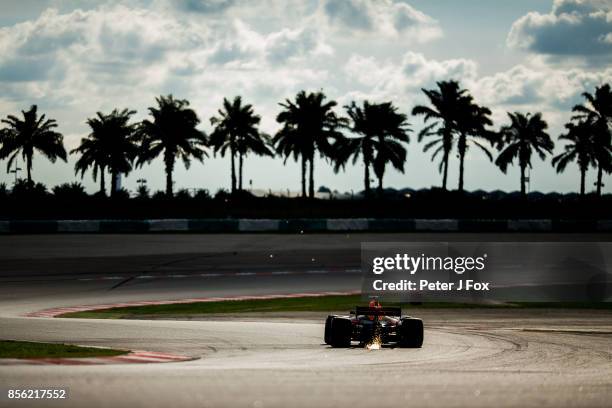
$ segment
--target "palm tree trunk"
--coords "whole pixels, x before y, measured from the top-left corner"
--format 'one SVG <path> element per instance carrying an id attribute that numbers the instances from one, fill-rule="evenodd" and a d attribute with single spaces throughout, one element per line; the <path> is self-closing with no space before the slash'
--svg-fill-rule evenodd
<path id="1" fill-rule="evenodd" d="M 521 196 L 523 196 L 523 198 L 526 194 L 526 190 L 525 181 L 526 183 L 525 176 L 525 165 L 521 165 L 521 180 L 520 178 L 521 186 Z"/>
<path id="2" fill-rule="evenodd" d="M 310 158 L 309 187 L 309 196 L 310 198 L 314 198 L 314 153 Z"/>
<path id="3" fill-rule="evenodd" d="M 377 188 L 379 196 L 382 197 L 383 191 L 383 177 L 382 174 L 379 178 L 378 176 L 378 186 Z"/>
<path id="4" fill-rule="evenodd" d="M 105 195 L 105 181 L 104 168 L 102 167 L 100 167 L 100 193 L 103 195 Z"/>
<path id="5" fill-rule="evenodd" d="M 28 186 L 31 186 L 32 182 L 31 172 L 32 166 L 32 155 L 28 155 L 26 156 L 26 160 L 27 176 Z"/>
<path id="6" fill-rule="evenodd" d="M 301 166 L 302 164 L 301 175 L 302 193 L 302 197 L 305 198 L 306 196 L 306 170 L 307 172 L 306 165 L 306 159 L 304 155 L 302 155 L 302 159 Z"/>
<path id="7" fill-rule="evenodd" d="M 580 190 L 580 195 L 583 196 L 584 196 L 585 192 L 585 183 L 586 173 L 586 169 L 581 169 Z"/>
<path id="8" fill-rule="evenodd" d="M 464 160 L 467 146 L 466 136 L 462 135 L 459 140 L 458 146 L 460 163 L 459 174 L 459 183 L 458 188 L 459 192 L 464 192 Z"/>
<path id="9" fill-rule="evenodd" d="M 459 177 L 459 181 L 458 190 L 461 192 L 465 191 L 464 190 L 464 155 L 462 154 L 460 154 L 460 162 Z"/>
<path id="10" fill-rule="evenodd" d="M 597 182 L 597 196 L 601 196 L 602 184 L 603 171 L 602 166 L 600 163 L 598 167 Z"/>
<path id="11" fill-rule="evenodd" d="M 113 169 L 111 169 L 111 197 L 113 197 L 116 195 L 117 189 L 117 177 L 118 173 Z"/>
<path id="12" fill-rule="evenodd" d="M 443 163 L 443 179 L 442 188 L 445 192 L 447 189 L 448 169 L 449 155 L 450 151 L 446 151 L 444 152 Z"/>
<path id="13" fill-rule="evenodd" d="M 236 182 L 235 161 L 235 151 L 233 147 L 231 149 L 231 193 L 234 194 L 236 189 Z"/>
<path id="14" fill-rule="evenodd" d="M 452 147 L 452 134 L 446 129 L 443 138 L 443 177 L 442 188 L 445 192 L 447 189 L 448 171 L 449 157 Z"/>
<path id="15" fill-rule="evenodd" d="M 239 154 L 239 175 L 238 190 L 241 191 L 242 191 L 243 187 L 243 154 L 241 151 Z"/>
<path id="16" fill-rule="evenodd" d="M 172 197 L 173 195 L 173 164 L 169 160 L 166 164 L 166 193 L 167 197 Z"/>
<path id="17" fill-rule="evenodd" d="M 366 198 L 370 196 L 370 177 L 369 166 L 369 162 L 364 158 L 365 173 L 364 174 L 365 194 Z"/>

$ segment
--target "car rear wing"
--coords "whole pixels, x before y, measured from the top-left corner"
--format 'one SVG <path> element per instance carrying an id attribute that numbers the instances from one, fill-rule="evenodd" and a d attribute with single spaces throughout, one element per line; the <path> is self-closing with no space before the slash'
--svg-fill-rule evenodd
<path id="1" fill-rule="evenodd" d="M 354 312 L 351 312 L 356 315 L 379 316 L 396 316 L 401 317 L 401 307 L 385 307 L 379 308 L 363 307 L 357 306 Z"/>

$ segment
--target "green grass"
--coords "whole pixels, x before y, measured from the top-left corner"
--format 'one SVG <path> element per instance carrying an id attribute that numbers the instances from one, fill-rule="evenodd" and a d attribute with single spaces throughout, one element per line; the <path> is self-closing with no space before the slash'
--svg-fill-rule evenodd
<path id="1" fill-rule="evenodd" d="M 111 319 L 134 318 L 149 316 L 183 316 L 209 314 L 224 314 L 280 312 L 298 312 L 302 311 L 315 312 L 348 311 L 358 305 L 366 305 L 359 294 L 339 296 L 311 297 L 257 300 L 238 300 L 211 302 L 200 302 L 176 304 L 123 307 L 93 311 L 75 312 L 64 314 L 58 317 L 77 318 L 102 318 Z M 410 308 L 531 308 L 541 308 L 545 307 L 562 308 L 612 309 L 612 303 L 522 303 L 492 305 L 457 303 L 425 303 L 417 305 L 404 305 Z M 400 304 L 385 303 L 386 306 L 400 306 Z"/>
<path id="2" fill-rule="evenodd" d="M 4 340 L 0 340 L 0 358 L 42 358 L 91 357 L 114 356 L 127 353 L 126 351 L 88 347 L 83 347 L 71 345 L 20 341 Z"/>
<path id="3" fill-rule="evenodd" d="M 117 318 L 136 317 L 144 315 L 185 315 L 260 312 L 267 312 L 326 311 L 349 310 L 357 304 L 363 304 L 359 295 L 350 295 L 348 296 L 333 296 L 254 300 L 236 300 L 212 302 L 201 302 L 177 304 L 139 306 L 114 308 L 95 311 L 76 312 L 64 314 L 59 317 L 84 318 Z"/>

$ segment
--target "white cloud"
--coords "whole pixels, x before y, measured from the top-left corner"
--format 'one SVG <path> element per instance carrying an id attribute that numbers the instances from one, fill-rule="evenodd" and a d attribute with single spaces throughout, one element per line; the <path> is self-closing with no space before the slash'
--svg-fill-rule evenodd
<path id="1" fill-rule="evenodd" d="M 131 9 L 121 6 L 108 9 L 102 8 L 97 10 L 83 11 L 78 10 L 65 14 L 60 14 L 54 9 L 47 10 L 38 19 L 2 29 L 0 37 L 0 52 L 3 56 L 3 61 L 0 65 L 0 80 L 16 81 L 15 73 L 12 78 L 10 68 L 14 61 L 17 69 L 21 66 L 30 67 L 21 79 L 29 81 L 62 80 L 79 68 L 92 80 L 108 74 L 114 75 L 118 72 L 128 75 L 146 71 L 152 64 L 161 63 L 168 59 L 169 54 L 188 50 L 205 40 L 206 30 L 195 27 L 186 27 L 175 20 L 153 12 L 141 9 Z M 58 74 L 49 79 L 54 70 Z"/>
<path id="2" fill-rule="evenodd" d="M 54 9 L 47 10 L 34 20 L 0 29 L 0 51 L 4 57 L 0 63 L 0 96 L 15 102 L 7 104 L 11 110 L 21 108 L 23 104 L 37 103 L 57 109 L 73 110 L 72 120 L 63 120 L 70 133 L 81 127 L 85 117 L 76 118 L 78 114 L 90 114 L 103 107 L 128 106 L 142 110 L 160 93 L 175 93 L 180 97 L 207 100 L 210 94 L 256 92 L 267 92 L 263 96 L 282 95 L 306 84 L 320 81 L 327 76 L 326 70 L 303 63 L 305 58 L 310 62 L 333 54 L 333 50 L 323 39 L 322 35 L 310 27 L 284 28 L 262 34 L 238 18 L 229 25 L 198 19 L 185 19 L 153 9 L 131 8 L 123 6 L 103 6 L 86 11 L 76 10 L 63 14 Z"/>
<path id="3" fill-rule="evenodd" d="M 608 33 L 608 34 L 600 36 L 600 41 L 604 42 L 605 43 L 612 44 L 612 33 Z"/>
<path id="4" fill-rule="evenodd" d="M 483 101 L 490 104 L 509 105 L 542 105 L 549 108 L 554 107 L 569 110 L 578 100 L 581 93 L 603 83 L 612 81 L 612 68 L 600 71 L 589 71 L 578 68 L 566 69 L 559 69 L 545 66 L 531 67 L 524 65 L 518 65 L 506 71 L 481 78 L 475 82 L 479 94 Z"/>
<path id="5" fill-rule="evenodd" d="M 417 42 L 426 42 L 442 36 L 442 31 L 436 20 L 406 3 L 392 0 L 324 0 L 321 11 L 325 20 L 333 29 L 348 30 L 358 33 L 369 33 L 374 32 L 389 37 L 405 37 Z"/>
<path id="6" fill-rule="evenodd" d="M 546 14 L 531 12 L 523 16 L 514 22 L 507 38 L 507 42 L 509 46 L 535 53 L 558 57 L 567 56 L 588 57 L 602 57 L 609 60 L 612 55 L 612 42 L 609 41 L 612 36 L 612 3 L 601 0 L 555 0 L 551 12 Z"/>
<path id="7" fill-rule="evenodd" d="M 507 70 L 486 76 L 479 76 L 477 62 L 467 59 L 455 59 L 443 60 L 427 59 L 424 55 L 408 51 L 397 64 L 391 61 L 378 61 L 374 58 L 354 55 L 349 59 L 344 68 L 346 73 L 360 87 L 345 98 L 399 101 L 404 106 L 425 101 L 420 88 L 434 88 L 437 81 L 454 79 L 458 81 L 473 94 L 477 101 L 493 109 L 495 119 L 503 119 L 506 111 L 525 110 L 568 113 L 573 105 L 581 101 L 581 93 L 603 83 L 612 82 L 612 68 L 596 71 L 579 68 L 566 69 L 553 67 L 534 60 L 529 64 L 517 65 Z"/>
<path id="8" fill-rule="evenodd" d="M 338 34 L 335 26 L 322 22 L 322 11 L 327 4 L 324 0 L 290 4 L 281 0 L 267 0 L 257 4 L 243 0 L 148 0 L 133 0 L 120 4 L 115 0 L 108 0 L 105 4 L 89 1 L 81 9 L 69 8 L 71 0 L 52 0 L 55 7 L 44 11 L 38 18 L 0 29 L 0 97 L 9 109 L 19 108 L 25 103 L 38 103 L 58 109 L 75 108 L 74 119 L 64 122 L 71 132 L 82 126 L 82 117 L 76 123 L 76 115 L 87 107 L 92 111 L 116 105 L 143 106 L 142 100 L 163 92 L 173 92 L 184 97 L 200 96 L 203 92 L 260 90 L 262 100 L 304 88 L 334 88 L 335 84 L 328 81 L 330 68 L 339 75 L 335 49 L 339 42 L 344 45 L 346 37 Z M 415 41 L 424 41 L 440 35 L 441 31 L 436 21 L 405 3 L 388 0 L 377 2 L 355 0 L 355 7 L 361 8 L 373 22 L 372 35 L 385 34 L 389 44 L 394 44 L 398 35 L 413 36 Z M 205 84 L 215 89 L 197 89 Z"/>
<path id="9" fill-rule="evenodd" d="M 412 52 L 406 52 L 400 62 L 387 61 L 381 62 L 372 57 L 365 57 L 358 55 L 352 55 L 345 66 L 346 73 L 358 82 L 371 88 L 374 94 L 385 95 L 389 98 L 412 92 L 420 93 L 420 88 L 435 86 L 436 81 L 451 79 L 475 80 L 477 72 L 477 65 L 474 61 L 467 59 L 452 59 L 440 61 L 426 58 L 423 54 Z"/>
<path id="10" fill-rule="evenodd" d="M 270 34 L 266 39 L 266 55 L 269 61 L 273 63 L 283 62 L 287 59 L 303 56 L 329 55 L 333 54 L 333 50 L 331 46 L 322 41 L 316 30 L 306 28 L 294 30 L 286 29 Z"/>
<path id="11" fill-rule="evenodd" d="M 293 29 L 284 28 L 266 35 L 258 32 L 250 27 L 243 20 L 235 19 L 231 32 L 225 33 L 225 38 L 217 43 L 209 52 L 208 61 L 213 64 L 219 64 L 234 67 L 241 66 L 246 67 L 263 66 L 267 64 L 284 64 L 289 61 L 295 62 L 301 59 L 333 54 L 333 48 L 323 40 L 322 36 L 314 30 L 309 27 Z"/>

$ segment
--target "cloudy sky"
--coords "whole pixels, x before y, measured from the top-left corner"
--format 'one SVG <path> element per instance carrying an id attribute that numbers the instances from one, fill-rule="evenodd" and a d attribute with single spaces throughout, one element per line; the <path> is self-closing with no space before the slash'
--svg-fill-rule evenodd
<path id="1" fill-rule="evenodd" d="M 210 131 L 210 120 L 225 97 L 240 95 L 262 116 L 262 129 L 274 134 L 279 102 L 301 90 L 323 90 L 341 106 L 353 100 L 392 101 L 407 114 L 415 104 L 425 103 L 420 88 L 434 86 L 436 81 L 455 78 L 471 91 L 478 102 L 491 107 L 497 127 L 507 123 L 506 111 L 543 112 L 555 142 L 569 116 L 572 105 L 581 102 L 581 92 L 612 80 L 612 2 L 608 0 L 525 0 L 503 1 L 481 0 L 429 0 L 133 0 L 129 1 L 65 0 L 8 0 L 0 2 L 0 113 L 2 117 L 35 104 L 58 122 L 68 148 L 74 148 L 89 131 L 84 121 L 96 112 L 128 107 L 138 111 L 137 119 L 143 119 L 157 95 L 170 93 L 189 100 L 202 120 L 201 129 Z M 299 190 L 299 166 L 276 159 L 249 158 L 245 164 L 245 177 L 255 188 Z M 440 184 L 440 176 L 414 135 L 410 144 L 406 174 L 389 170 L 384 182 L 387 186 L 421 188 Z M 473 148 L 466 163 L 466 189 L 514 190 L 519 188 L 518 169 L 514 168 L 504 175 Z M 229 186 L 229 159 L 211 157 L 202 164 L 196 163 L 187 171 L 178 163 L 176 174 L 177 188 L 207 188 L 212 191 Z M 578 190 L 579 176 L 575 166 L 558 176 L 548 163 L 536 162 L 532 174 L 532 190 L 568 192 Z M 343 191 L 362 189 L 362 166 L 349 167 L 345 173 L 337 174 L 320 159 L 316 165 L 316 183 Z M 75 179 L 72 160 L 52 165 L 40 156 L 35 156 L 33 178 L 50 186 Z M 152 190 L 162 189 L 164 180 L 162 163 L 155 162 L 130 174 L 123 184 L 134 190 L 137 178 L 146 177 Z M 449 184 L 456 187 L 458 161 L 454 157 L 450 167 Z M 11 182 L 5 163 L 0 163 L 0 182 Z M 420 118 L 409 118 L 415 133 L 423 126 Z M 97 188 L 88 174 L 82 181 L 91 192 Z M 604 191 L 612 192 L 610 177 Z M 589 183 L 594 181 L 594 171 L 590 172 Z"/>

